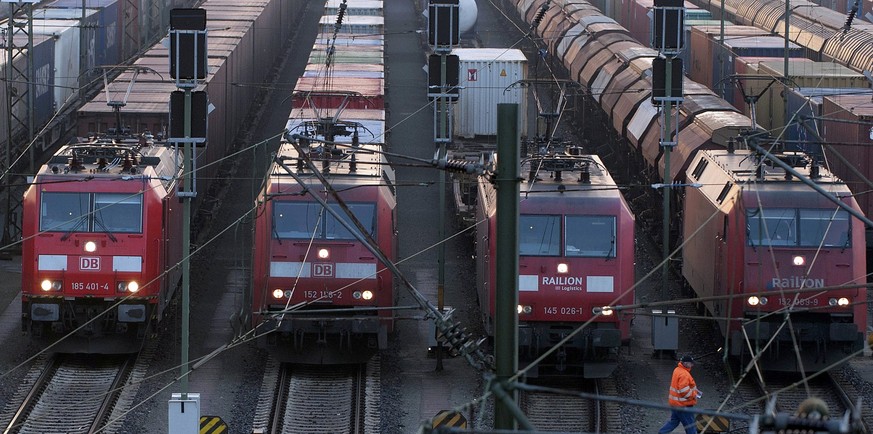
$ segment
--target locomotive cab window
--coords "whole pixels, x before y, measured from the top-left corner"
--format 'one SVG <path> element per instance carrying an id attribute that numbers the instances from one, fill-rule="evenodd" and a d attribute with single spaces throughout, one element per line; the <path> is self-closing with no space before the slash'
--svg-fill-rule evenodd
<path id="1" fill-rule="evenodd" d="M 848 247 L 850 244 L 850 220 L 848 212 L 841 210 L 807 209 L 801 209 L 799 214 L 800 218 L 800 245 L 817 247 L 821 245 L 824 247 Z"/>
<path id="2" fill-rule="evenodd" d="M 848 247 L 850 243 L 850 227 L 848 213 L 842 210 L 812 209 L 754 209 L 747 212 L 747 231 L 749 244 L 755 246 L 789 246 L 816 247 L 820 245 L 824 247 Z"/>
<path id="3" fill-rule="evenodd" d="M 290 202 L 275 202 L 273 212 L 273 237 L 281 239 L 308 239 L 312 238 L 334 240 L 355 240 L 355 236 L 318 203 Z M 357 219 L 368 231 L 371 236 L 375 236 L 375 205 L 371 203 L 351 203 L 347 205 Z M 335 204 L 328 205 L 342 217 L 345 213 L 339 205 Z M 345 218 L 344 220 L 351 224 L 351 219 Z"/>
<path id="4" fill-rule="evenodd" d="M 559 256 L 561 251 L 560 246 L 560 228 L 561 220 L 560 216 L 536 215 L 519 215 L 519 253 L 523 256 Z"/>
<path id="5" fill-rule="evenodd" d="M 43 192 L 41 196 L 40 211 L 40 231 L 86 232 L 122 232 L 137 233 L 142 231 L 142 194 L 74 193 L 55 193 Z"/>
<path id="6" fill-rule="evenodd" d="M 617 256 L 615 243 L 616 237 L 615 218 L 610 216 L 566 216 L 565 231 L 565 256 L 592 257 L 600 257 L 609 258 Z"/>
<path id="7" fill-rule="evenodd" d="M 98 193 L 94 195 L 94 214 L 93 214 L 94 226 L 93 231 L 100 231 L 134 233 L 141 232 L 142 224 L 142 195 L 139 195 Z"/>

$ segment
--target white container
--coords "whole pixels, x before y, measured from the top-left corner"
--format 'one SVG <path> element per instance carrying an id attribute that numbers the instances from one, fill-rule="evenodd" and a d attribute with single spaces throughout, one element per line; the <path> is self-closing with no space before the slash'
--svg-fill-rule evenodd
<path id="1" fill-rule="evenodd" d="M 80 66 L 79 50 L 80 46 L 80 31 L 78 23 L 72 20 L 38 19 L 33 19 L 33 34 L 51 36 L 55 38 L 53 105 L 53 110 L 60 110 L 71 98 L 73 94 L 78 91 L 79 84 Z"/>
<path id="2" fill-rule="evenodd" d="M 526 101 L 527 89 L 516 83 L 527 78 L 527 59 L 519 49 L 472 49 L 455 49 L 452 53 L 458 56 L 460 68 L 458 101 L 455 105 L 453 126 L 455 136 L 470 138 L 477 136 L 495 136 L 497 132 L 497 103 L 514 103 L 519 105 L 519 121 L 518 130 L 520 135 L 526 135 L 527 118 Z"/>

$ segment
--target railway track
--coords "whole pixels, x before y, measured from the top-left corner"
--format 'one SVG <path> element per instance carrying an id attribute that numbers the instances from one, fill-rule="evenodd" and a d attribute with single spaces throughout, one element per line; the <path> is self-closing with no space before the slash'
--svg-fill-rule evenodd
<path id="1" fill-rule="evenodd" d="M 134 355 L 114 356 L 106 356 L 57 354 L 46 360 L 45 364 L 40 365 L 39 372 L 30 384 L 29 390 L 10 419 L 4 423 L 4 433 L 90 433 L 102 430 L 115 406 L 136 359 Z"/>
<path id="2" fill-rule="evenodd" d="M 804 381 L 796 375 L 780 375 L 770 374 L 765 380 L 767 384 L 763 384 L 755 377 L 758 389 L 762 396 L 776 396 L 775 411 L 793 414 L 801 407 L 801 403 L 808 398 L 813 397 L 821 399 L 827 406 L 829 419 L 839 419 L 857 403 L 857 392 L 847 379 L 839 372 L 828 371 L 824 374 Z M 862 413 L 861 422 L 861 432 L 870 433 L 868 422 L 871 410 Z"/>
<path id="3" fill-rule="evenodd" d="M 374 433 L 379 431 L 379 362 L 377 356 L 366 364 L 344 365 L 325 365 L 321 366 L 282 364 L 269 360 L 266 368 L 259 401 L 252 429 L 276 434 L 281 433 Z"/>
<path id="4" fill-rule="evenodd" d="M 530 422 L 536 430 L 548 432 L 617 432 L 621 430 L 620 409 L 618 403 L 586 399 L 571 395 L 559 395 L 551 393 L 527 392 L 522 392 L 520 398 L 521 409 L 527 416 Z M 596 380 L 586 380 L 579 388 L 580 392 L 590 393 L 607 396 L 617 396 L 615 381 L 611 378 Z"/>

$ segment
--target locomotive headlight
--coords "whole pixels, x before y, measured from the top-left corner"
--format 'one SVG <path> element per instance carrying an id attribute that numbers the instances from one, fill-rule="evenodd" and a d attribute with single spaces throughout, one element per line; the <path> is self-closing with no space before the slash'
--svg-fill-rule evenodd
<path id="1" fill-rule="evenodd" d="M 528 305 L 519 305 L 521 304 L 517 305 L 517 310 L 518 314 L 530 314 L 532 311 L 532 307 Z"/>
<path id="2" fill-rule="evenodd" d="M 354 291 L 353 294 L 353 298 L 355 299 L 359 299 L 363 296 L 362 295 L 360 291 Z"/>
<path id="3" fill-rule="evenodd" d="M 761 300 L 756 296 L 750 296 L 749 298 L 748 296 L 747 303 L 751 306 L 755 306 L 759 305 Z"/>
<path id="4" fill-rule="evenodd" d="M 766 305 L 768 301 L 767 297 L 763 297 L 763 296 L 759 298 L 760 303 L 762 306 Z"/>
<path id="5" fill-rule="evenodd" d="M 372 291 L 366 290 L 364 291 L 363 291 L 361 295 L 364 300 L 370 300 L 373 298 L 373 294 Z"/>
<path id="6" fill-rule="evenodd" d="M 792 260 L 794 265 L 797 266 L 801 266 L 805 265 L 805 257 L 803 256 L 801 256 L 797 255 L 799 256 L 794 256 Z"/>
<path id="7" fill-rule="evenodd" d="M 92 253 L 96 251 L 96 247 L 97 247 L 96 243 L 93 241 L 87 241 L 84 245 L 84 250 L 87 252 Z"/>
<path id="8" fill-rule="evenodd" d="M 601 314 L 607 316 L 608 316 L 612 315 L 614 311 L 612 310 L 610 306 L 603 306 L 601 309 Z"/>
<path id="9" fill-rule="evenodd" d="M 557 272 L 563 274 L 567 273 L 568 271 L 568 265 L 565 263 L 559 263 L 557 266 Z"/>
<path id="10" fill-rule="evenodd" d="M 54 281 L 46 279 L 41 282 L 40 286 L 43 291 L 60 291 L 62 288 L 62 281 Z"/>
<path id="11" fill-rule="evenodd" d="M 323 259 L 328 259 L 330 255 L 330 254 L 329 250 L 325 248 L 322 248 L 318 250 L 317 254 L 318 258 Z"/>
<path id="12" fill-rule="evenodd" d="M 283 297 L 284 293 L 285 292 L 281 289 L 274 289 L 272 293 L 273 297 L 276 299 L 280 299 Z"/>
<path id="13" fill-rule="evenodd" d="M 837 304 L 840 306 L 848 306 L 850 301 L 849 300 L 849 299 L 845 297 L 842 297 L 838 299 Z"/>
<path id="14" fill-rule="evenodd" d="M 128 292 L 134 293 L 139 290 L 139 286 L 138 282 L 134 281 L 128 282 L 117 282 L 117 292 Z"/>

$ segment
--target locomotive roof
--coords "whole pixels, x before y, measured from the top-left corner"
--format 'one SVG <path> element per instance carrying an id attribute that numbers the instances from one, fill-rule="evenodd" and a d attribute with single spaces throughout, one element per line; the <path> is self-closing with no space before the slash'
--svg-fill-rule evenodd
<path id="1" fill-rule="evenodd" d="M 620 195 L 618 188 L 611 188 L 617 185 L 597 155 L 572 155 L 563 153 L 548 156 L 543 160 L 532 158 L 523 159 L 520 175 L 524 180 L 520 187 L 521 193 L 530 192 L 553 192 L 557 195 L 564 194 L 560 191 L 588 189 L 595 190 L 605 196 Z M 537 174 L 537 180 L 530 182 L 530 170 L 537 161 L 543 161 Z M 588 181 L 583 180 L 586 170 L 588 174 Z M 560 171 L 560 179 L 557 178 L 558 168 L 565 169 Z"/>
<path id="2" fill-rule="evenodd" d="M 765 159 L 761 164 L 762 176 L 758 177 L 756 173 L 756 169 L 759 160 L 753 150 L 737 150 L 732 152 L 727 150 L 706 150 L 702 153 L 707 159 L 717 164 L 733 182 L 739 184 L 768 182 L 801 183 L 797 178 L 786 179 L 786 171 L 782 168 Z M 812 178 L 812 168 L 809 155 L 799 152 L 787 152 L 778 155 L 780 159 L 793 167 L 799 174 L 812 179 L 819 184 L 843 183 L 842 181 L 825 168 L 819 165 L 817 177 Z M 689 169 L 693 175 L 698 166 L 692 165 Z"/>
<path id="3" fill-rule="evenodd" d="M 93 139 L 80 141 L 61 147 L 50 160 L 39 169 L 37 176 L 74 177 L 116 178 L 123 177 L 130 178 L 151 177 L 160 179 L 167 186 L 172 183 L 178 169 L 176 161 L 177 151 L 159 144 L 150 143 L 142 146 L 135 140 L 102 140 Z"/>
<path id="4" fill-rule="evenodd" d="M 393 170 L 388 163 L 383 154 L 375 151 L 381 151 L 381 145 L 375 144 L 363 144 L 353 151 L 350 146 L 338 146 L 331 153 L 314 141 L 310 146 L 310 159 L 328 180 L 332 182 L 369 184 L 387 182 L 394 183 Z M 278 152 L 277 156 L 286 158 L 285 165 L 292 169 L 297 176 L 317 183 L 318 181 L 309 169 L 298 169 L 297 164 L 300 155 L 291 143 L 283 141 Z M 271 168 L 271 176 L 288 177 L 291 182 L 295 182 L 283 167 L 274 163 Z M 353 160 L 355 165 L 355 171 L 351 170 Z M 324 169 L 324 162 L 327 162 L 328 170 Z"/>

